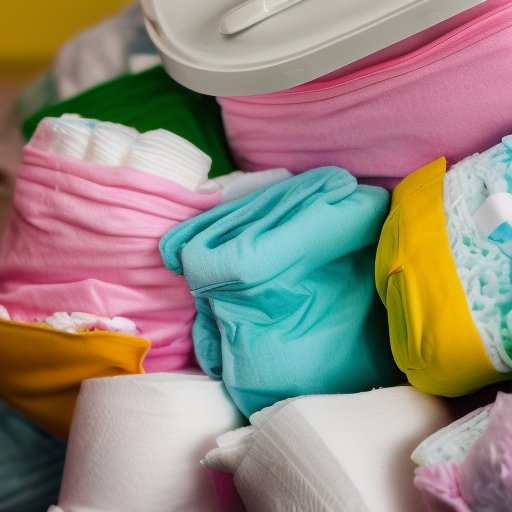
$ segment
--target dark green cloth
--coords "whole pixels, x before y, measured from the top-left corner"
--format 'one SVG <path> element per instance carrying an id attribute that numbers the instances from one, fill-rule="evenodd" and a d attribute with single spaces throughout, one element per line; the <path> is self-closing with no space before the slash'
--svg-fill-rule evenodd
<path id="1" fill-rule="evenodd" d="M 169 77 L 160 65 L 159 66 L 135 75 L 126 75 L 95 87 L 81 94 L 43 109 L 25 120 L 21 126 L 27 141 L 31 137 L 41 119 L 45 117 L 59 117 L 65 113 L 82 115 L 82 117 L 118 123 L 135 128 L 140 132 L 162 128 L 170 131 L 188 140 L 212 158 L 212 166 L 209 178 L 229 173 L 234 169 L 224 132 L 219 106 L 214 97 L 203 95 L 185 88 Z"/>

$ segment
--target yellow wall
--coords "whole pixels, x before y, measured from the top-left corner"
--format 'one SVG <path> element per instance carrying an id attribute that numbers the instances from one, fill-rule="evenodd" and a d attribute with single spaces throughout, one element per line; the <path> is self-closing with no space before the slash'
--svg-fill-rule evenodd
<path id="1" fill-rule="evenodd" d="M 116 13 L 125 5 L 132 2 L 128 0 L 0 0 L 0 73 L 23 71 L 28 70 L 41 69 L 47 66 L 60 45 L 76 32 L 92 24 L 109 15 Z"/>

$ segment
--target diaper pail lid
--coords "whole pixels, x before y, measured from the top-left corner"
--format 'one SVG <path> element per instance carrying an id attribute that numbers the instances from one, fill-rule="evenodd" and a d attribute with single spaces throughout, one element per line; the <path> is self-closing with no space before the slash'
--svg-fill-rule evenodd
<path id="1" fill-rule="evenodd" d="M 292 5 L 245 29 L 229 35 L 222 33 L 219 27 L 225 14 L 240 4 L 242 0 L 218 0 L 206 2 L 202 0 L 141 0 L 147 29 L 161 56 L 164 67 L 174 79 L 190 89 L 206 94 L 218 96 L 244 96 L 279 91 L 305 83 L 353 62 L 415 34 L 482 2 L 477 0 L 303 0 L 296 2 L 285 0 L 253 0 L 252 9 L 278 11 L 277 5 Z"/>

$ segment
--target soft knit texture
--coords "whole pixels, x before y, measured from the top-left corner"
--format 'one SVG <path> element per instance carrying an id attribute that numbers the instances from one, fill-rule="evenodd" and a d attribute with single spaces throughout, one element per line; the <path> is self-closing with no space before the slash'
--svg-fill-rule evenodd
<path id="1" fill-rule="evenodd" d="M 473 19 L 464 13 L 459 25 L 447 22 L 448 31 L 433 29 L 438 37 L 416 48 L 413 44 L 400 43 L 395 57 L 388 49 L 384 62 L 375 56 L 367 61 L 369 66 L 351 65 L 347 74 L 334 73 L 315 81 L 285 91 L 257 96 L 217 99 L 221 105 L 227 137 L 238 167 L 247 171 L 278 167 L 285 167 L 295 174 L 323 165 L 337 165 L 350 170 L 360 182 L 394 188 L 403 177 L 443 155 L 452 164 L 473 153 L 491 147 L 512 130 L 510 107 L 512 100 L 512 54 L 510 46 L 512 35 L 512 2 L 500 0 L 484 3 L 472 12 L 478 15 Z M 398 51 L 409 47 L 408 54 Z"/>
<path id="2" fill-rule="evenodd" d="M 235 402 L 247 416 L 260 409 L 288 397 L 317 393 L 349 393 L 398 384 L 404 380 L 391 358 L 386 320 L 375 292 L 374 273 L 375 244 L 387 211 L 389 196 L 385 189 L 357 185 L 356 179 L 343 169 L 331 167 L 317 169 L 289 179 L 243 198 L 220 206 L 174 228 L 163 238 L 160 246 L 165 263 L 173 272 L 185 275 L 195 298 L 198 312 L 193 332 L 196 355 L 201 366 L 210 376 L 223 379 Z"/>
<path id="3" fill-rule="evenodd" d="M 168 272 L 157 249 L 162 235 L 181 222 L 219 204 L 221 191 L 206 194 L 194 193 L 168 180 L 129 168 L 109 168 L 96 164 L 43 153 L 27 145 L 19 172 L 12 215 L 0 248 L 0 304 L 4 305 L 13 320 L 24 322 L 42 321 L 57 311 L 80 311 L 110 318 L 121 316 L 134 321 L 141 336 L 152 341 L 151 350 L 144 362 L 144 369 L 149 372 L 170 371 L 186 367 L 192 362 L 192 341 L 190 333 L 195 312 L 194 302 L 184 278 Z"/>

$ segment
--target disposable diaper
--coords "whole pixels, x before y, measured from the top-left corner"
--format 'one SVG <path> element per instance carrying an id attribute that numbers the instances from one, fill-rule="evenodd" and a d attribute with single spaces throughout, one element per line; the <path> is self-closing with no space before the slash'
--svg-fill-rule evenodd
<path id="1" fill-rule="evenodd" d="M 512 174 L 512 137 L 506 136 L 501 143 L 482 153 L 466 158 L 446 172 L 446 160 L 441 158 L 405 178 L 393 192 L 391 210 L 382 230 L 376 257 L 376 280 L 378 292 L 388 311 L 392 352 L 397 364 L 407 375 L 410 383 L 427 392 L 452 397 L 468 394 L 486 386 L 512 377 L 512 286 L 508 240 L 494 235 L 512 222 L 512 194 L 508 192 Z"/>
<path id="2" fill-rule="evenodd" d="M 198 192 L 207 181 L 212 159 L 199 150 L 191 143 L 167 130 L 159 129 L 140 134 L 137 130 L 118 124 L 66 115 L 60 118 L 46 118 L 41 121 L 29 144 L 32 148 L 48 153 L 117 168 L 128 167 L 170 180 L 194 192 Z M 211 192 L 219 188 L 213 183 L 206 191 Z"/>
<path id="3" fill-rule="evenodd" d="M 511 264 L 512 258 L 510 251 L 512 238 L 506 236 L 507 227 L 512 231 L 512 136 L 506 136 L 501 143 L 483 153 L 469 157 L 452 167 L 445 177 L 444 190 L 444 206 L 446 213 L 446 226 L 451 251 L 472 317 L 486 350 L 496 370 L 509 373 L 512 369 L 512 282 Z"/>
<path id="4" fill-rule="evenodd" d="M 475 419 L 482 415 L 482 411 L 469 415 L 456 423 L 455 427 L 447 427 L 448 431 L 433 435 L 438 441 L 444 439 L 449 444 L 453 441 L 450 437 L 460 440 L 464 437 L 464 425 L 469 430 L 472 438 L 472 444 L 462 458 L 458 452 L 444 461 L 416 468 L 415 484 L 422 493 L 429 512 L 507 512 L 511 511 L 512 494 L 512 395 L 499 392 L 496 401 L 492 406 L 486 422 L 488 426 L 483 431 L 479 428 L 475 429 Z M 428 439 L 422 444 L 428 448 L 431 443 Z"/>
<path id="5" fill-rule="evenodd" d="M 210 178 L 228 173 L 234 170 L 224 133 L 219 107 L 214 98 L 196 93 L 180 85 L 170 78 L 160 66 L 134 75 L 126 75 L 101 84 L 78 95 L 39 110 L 24 121 L 22 127 L 26 140 L 30 139 L 43 119 L 48 118 L 59 118 L 66 114 L 78 114 L 83 118 L 119 124 L 135 129 L 141 133 L 155 130 L 164 129 L 187 140 L 211 158 L 212 162 Z M 113 156 L 117 155 L 116 147 L 111 147 Z M 125 144 L 120 140 L 121 149 Z M 103 152 L 102 157 L 109 156 Z"/>

